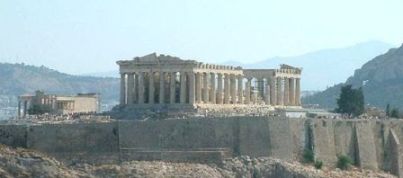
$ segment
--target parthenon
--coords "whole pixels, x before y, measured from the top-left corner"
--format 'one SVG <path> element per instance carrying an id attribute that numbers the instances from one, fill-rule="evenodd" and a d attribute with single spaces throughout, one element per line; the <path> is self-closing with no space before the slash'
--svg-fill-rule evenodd
<path id="1" fill-rule="evenodd" d="M 300 100 L 300 81 L 302 69 L 283 64 L 277 69 L 245 69 L 238 67 L 223 65 L 216 65 L 203 63 L 192 60 L 185 60 L 167 55 L 159 55 L 154 53 L 141 57 L 136 57 L 132 60 L 123 60 L 116 62 L 120 67 L 121 82 L 120 83 L 120 103 L 122 106 L 133 105 L 139 108 L 162 107 L 194 108 L 213 105 L 217 106 L 232 105 L 230 106 L 247 105 L 266 105 L 276 107 L 282 107 L 289 106 L 298 107 L 301 105 Z"/>

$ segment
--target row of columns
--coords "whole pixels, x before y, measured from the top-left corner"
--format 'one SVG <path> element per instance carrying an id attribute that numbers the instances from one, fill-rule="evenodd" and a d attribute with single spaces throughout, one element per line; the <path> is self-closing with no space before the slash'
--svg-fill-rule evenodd
<path id="1" fill-rule="evenodd" d="M 52 96 L 48 97 L 44 97 L 39 99 L 41 100 L 36 100 L 31 97 L 27 98 L 28 97 L 18 97 L 18 101 L 17 114 L 18 117 L 25 117 L 28 113 L 29 108 L 31 108 L 33 104 L 47 105 L 49 107 L 53 109 L 57 108 L 56 107 L 56 101 L 54 97 Z"/>
<path id="2" fill-rule="evenodd" d="M 270 83 L 268 87 L 267 88 L 267 93 L 271 93 L 270 94 L 266 96 L 271 98 L 269 99 L 268 99 L 272 105 L 276 104 L 276 105 L 297 106 L 301 105 L 300 100 L 300 78 L 286 78 L 278 77 L 268 82 Z"/>
<path id="3" fill-rule="evenodd" d="M 157 77 L 155 72 L 139 72 L 137 73 L 121 74 L 121 79 L 120 104 L 156 104 L 156 101 L 161 104 L 168 103 L 172 104 L 177 103 L 181 103 L 183 104 L 188 103 L 193 104 L 195 99 L 194 88 L 194 74 L 190 72 L 180 72 L 178 76 L 178 72 L 164 72 L 158 73 L 159 79 L 155 77 Z M 158 98 L 155 96 L 157 88 L 159 89 Z M 158 82 L 158 86 L 156 88 L 155 84 Z M 178 89 L 177 84 L 179 84 L 179 91 L 176 89 Z M 178 91 L 179 93 L 179 98 L 177 97 Z M 157 79 L 160 81 L 156 81 Z"/>
<path id="4" fill-rule="evenodd" d="M 155 104 L 156 101 L 160 104 L 168 103 L 173 104 L 177 103 L 184 104 L 200 104 L 204 103 L 215 104 L 253 104 L 257 102 L 257 98 L 261 97 L 264 103 L 268 105 L 291 105 L 300 106 L 300 78 L 268 77 L 265 83 L 263 79 L 257 79 L 257 87 L 252 91 L 252 78 L 247 78 L 246 83 L 242 75 L 216 73 L 188 72 L 139 72 L 137 73 L 121 74 L 121 95 L 120 102 L 122 105 L 127 104 Z M 155 97 L 156 92 L 156 88 L 159 88 L 158 97 Z M 157 76 L 159 77 L 159 82 L 155 81 Z M 145 81 L 148 81 L 147 85 Z M 156 82 L 158 86 L 155 86 Z"/>
<path id="5" fill-rule="evenodd" d="M 31 100 L 18 100 L 17 116 L 20 117 L 24 117 L 27 115 L 28 107 L 29 109 L 32 103 Z"/>

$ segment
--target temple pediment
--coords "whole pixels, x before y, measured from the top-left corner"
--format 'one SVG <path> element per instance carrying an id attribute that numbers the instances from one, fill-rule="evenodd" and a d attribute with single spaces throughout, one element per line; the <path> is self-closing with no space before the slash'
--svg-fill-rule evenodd
<path id="1" fill-rule="evenodd" d="M 172 56 L 168 55 L 164 55 L 162 54 L 158 55 L 155 52 L 141 57 L 136 57 L 132 59 L 134 60 L 123 60 L 116 62 L 120 65 L 137 64 L 135 65 L 148 64 L 168 64 L 166 65 L 173 64 L 187 64 L 191 63 L 194 64 L 198 63 L 194 60 L 184 60 L 177 57 Z"/>

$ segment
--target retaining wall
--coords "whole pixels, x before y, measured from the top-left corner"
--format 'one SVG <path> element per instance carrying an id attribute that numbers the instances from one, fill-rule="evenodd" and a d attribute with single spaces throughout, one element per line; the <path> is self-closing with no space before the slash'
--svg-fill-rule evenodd
<path id="1" fill-rule="evenodd" d="M 399 174 L 402 170 L 400 142 L 403 143 L 403 122 L 399 120 L 343 120 L 321 119 L 247 117 L 234 117 L 232 118 L 212 118 L 152 121 L 120 121 L 108 123 L 74 124 L 11 125 L 0 125 L 0 143 L 16 147 L 23 147 L 38 150 L 56 157 L 67 162 L 83 162 L 96 163 L 115 162 L 133 160 L 157 160 L 180 161 L 212 162 L 219 164 L 225 157 L 248 155 L 253 157 L 268 156 L 288 160 L 300 160 L 305 149 L 313 150 L 316 160 L 321 160 L 328 166 L 335 167 L 339 155 L 347 155 L 352 158 L 357 166 L 369 169 L 380 169 Z"/>
<path id="2" fill-rule="evenodd" d="M 27 146 L 27 131 L 28 127 L 25 125 L 0 125 L 0 143 L 3 144 L 13 147 L 22 147 L 26 148 Z"/>
<path id="3" fill-rule="evenodd" d="M 87 124 L 81 123 L 83 124 L 48 124 L 29 126 L 27 133 L 27 148 L 42 151 L 59 159 L 68 160 L 71 162 L 92 162 L 96 161 L 96 156 L 107 162 L 116 162 L 119 157 L 119 144 L 117 123 L 99 123 Z"/>

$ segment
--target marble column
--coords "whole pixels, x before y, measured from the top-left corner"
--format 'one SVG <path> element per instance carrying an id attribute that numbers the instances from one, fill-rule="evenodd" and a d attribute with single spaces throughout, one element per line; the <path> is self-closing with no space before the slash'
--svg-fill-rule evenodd
<path id="1" fill-rule="evenodd" d="M 176 103 L 175 92 L 176 94 L 176 72 L 171 72 L 170 75 L 170 104 L 172 104 Z"/>
<path id="2" fill-rule="evenodd" d="M 143 72 L 139 72 L 137 76 L 138 76 L 138 84 L 139 84 L 137 88 L 138 88 L 138 103 L 140 104 L 144 104 L 145 99 L 144 96 L 144 91 L 145 93 L 144 86 L 144 74 Z"/>
<path id="3" fill-rule="evenodd" d="M 251 78 L 247 78 L 247 80 L 245 88 L 245 104 L 250 104 L 251 98 L 251 83 L 252 79 Z"/>
<path id="4" fill-rule="evenodd" d="M 277 82 L 275 78 L 273 76 L 272 78 L 268 78 L 268 79 L 270 82 L 270 103 L 273 107 L 274 106 L 277 104 L 276 96 L 277 98 L 276 89 L 276 84 Z"/>
<path id="5" fill-rule="evenodd" d="M 256 91 L 257 90 L 253 91 L 251 98 L 251 100 L 253 104 L 257 104 L 257 98 L 259 94 L 258 90 Z"/>
<path id="6" fill-rule="evenodd" d="M 290 105 L 295 105 L 295 80 L 294 78 L 290 78 L 289 80 L 290 84 L 289 87 L 290 85 L 289 89 Z"/>
<path id="7" fill-rule="evenodd" d="M 257 79 L 257 92 L 258 90 L 257 96 L 262 98 L 263 100 L 264 92 L 264 80 L 262 78 L 258 78 L 260 79 Z"/>
<path id="8" fill-rule="evenodd" d="M 138 79 L 139 77 L 137 73 L 133 73 L 134 77 L 134 81 L 133 96 L 134 94 L 133 99 L 133 103 L 136 103 L 134 104 L 138 103 L 138 89 L 139 91 L 138 86 L 139 86 Z"/>
<path id="9" fill-rule="evenodd" d="M 189 88 L 189 104 L 194 104 L 195 102 L 195 75 L 193 72 L 188 72 Z"/>
<path id="10" fill-rule="evenodd" d="M 126 75 L 125 73 L 121 73 L 120 88 L 120 103 L 121 105 L 125 105 L 126 103 Z"/>
<path id="11" fill-rule="evenodd" d="M 56 109 L 56 100 L 55 96 L 52 96 L 52 109 Z M 99 106 L 99 108 L 100 108 L 100 107 Z"/>
<path id="12" fill-rule="evenodd" d="M 201 82 L 202 76 L 201 77 L 202 73 L 198 72 L 197 74 L 196 72 L 196 103 L 201 103 L 202 99 L 202 80 Z"/>
<path id="13" fill-rule="evenodd" d="M 283 104 L 285 105 L 289 105 L 289 78 L 284 78 L 284 95 Z"/>
<path id="14" fill-rule="evenodd" d="M 180 72 L 180 102 L 181 104 L 185 104 L 186 102 L 186 73 L 184 72 Z"/>
<path id="15" fill-rule="evenodd" d="M 25 117 L 27 113 L 28 107 L 28 101 L 24 100 L 23 113 L 23 117 Z"/>
<path id="16" fill-rule="evenodd" d="M 230 77 L 230 86 L 231 102 L 232 104 L 236 104 L 237 102 L 236 97 L 237 99 L 236 91 L 237 93 L 236 84 L 236 76 L 233 74 L 231 74 Z"/>
<path id="17" fill-rule="evenodd" d="M 134 95 L 134 74 L 132 73 L 128 73 L 127 82 L 127 104 L 130 105 L 134 103 L 133 101 Z"/>
<path id="18" fill-rule="evenodd" d="M 219 73 L 218 72 L 217 85 L 217 104 L 223 104 L 223 74 Z"/>
<path id="19" fill-rule="evenodd" d="M 300 106 L 301 105 L 300 96 L 300 78 L 297 78 L 296 81 L 295 96 L 295 98 L 296 102 L 295 102 L 297 106 Z"/>
<path id="20" fill-rule="evenodd" d="M 224 104 L 229 104 L 230 91 L 230 87 L 229 83 L 230 81 L 229 76 L 230 76 L 229 74 L 225 74 L 224 81 Z"/>
<path id="21" fill-rule="evenodd" d="M 159 102 L 160 104 L 164 104 L 165 102 L 165 74 L 164 72 L 160 72 L 160 76 L 158 77 L 160 77 L 159 86 Z"/>
<path id="22" fill-rule="evenodd" d="M 148 76 L 149 76 L 149 102 L 147 103 L 151 104 L 154 104 L 154 94 L 155 90 L 154 85 L 154 72 L 150 72 Z"/>
<path id="23" fill-rule="evenodd" d="M 243 104 L 243 77 L 244 76 L 240 75 L 238 77 L 237 83 L 238 81 L 237 91 L 238 89 L 238 98 L 237 103 L 239 104 Z"/>
<path id="24" fill-rule="evenodd" d="M 264 95 L 265 103 L 266 105 L 270 105 L 270 97 L 271 95 L 270 90 L 271 92 L 269 82 L 267 79 L 267 84 L 265 85 L 266 87 L 265 88 L 266 90 Z"/>
<path id="25" fill-rule="evenodd" d="M 21 116 L 21 101 L 19 97 L 18 99 L 18 104 L 17 115 L 19 119 Z"/>
<path id="26" fill-rule="evenodd" d="M 204 73 L 203 76 L 203 99 L 204 103 L 209 103 L 209 73 Z"/>
<path id="27" fill-rule="evenodd" d="M 210 76 L 211 80 L 210 78 L 210 86 L 211 84 L 210 93 L 210 101 L 212 104 L 216 104 L 216 75 L 215 73 L 211 73 Z"/>
<path id="28" fill-rule="evenodd" d="M 277 95 L 277 105 L 281 105 L 285 104 L 283 102 L 283 96 L 284 98 L 283 91 L 283 79 L 280 77 L 275 78 L 277 79 L 277 91 L 276 89 Z"/>

